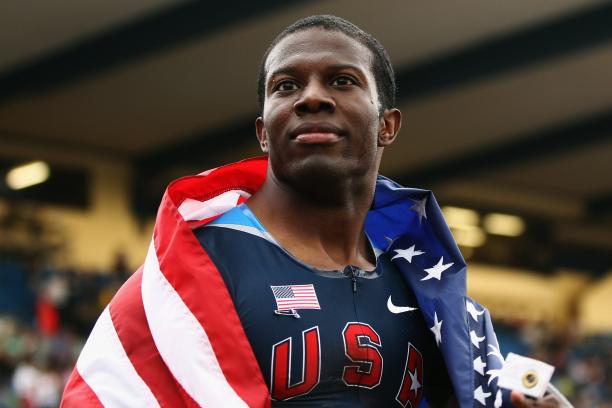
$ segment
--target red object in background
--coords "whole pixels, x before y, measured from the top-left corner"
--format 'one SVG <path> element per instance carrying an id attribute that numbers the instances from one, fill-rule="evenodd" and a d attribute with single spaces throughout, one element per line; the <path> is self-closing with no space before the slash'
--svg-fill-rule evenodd
<path id="1" fill-rule="evenodd" d="M 21 397 L 19 400 L 20 404 L 19 407 L 22 408 L 35 408 L 35 406 L 31 398 L 27 397 Z"/>
<path id="2" fill-rule="evenodd" d="M 43 297 L 40 297 L 37 302 L 36 309 L 36 315 L 39 328 L 41 332 L 45 335 L 50 336 L 56 333 L 59 328 L 59 313 L 55 305 L 47 299 Z"/>

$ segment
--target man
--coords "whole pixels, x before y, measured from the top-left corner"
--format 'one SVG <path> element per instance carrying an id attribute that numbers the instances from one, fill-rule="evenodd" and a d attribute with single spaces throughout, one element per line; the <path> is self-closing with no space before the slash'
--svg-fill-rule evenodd
<path id="1" fill-rule="evenodd" d="M 262 114 L 256 121 L 257 138 L 268 159 L 252 159 L 179 180 L 170 185 L 160 207 L 154 237 L 144 266 L 128 280 L 99 319 L 83 351 L 64 394 L 63 406 L 200 406 L 417 407 L 424 397 L 431 406 L 501 406 L 503 399 L 495 380 L 502 361 L 486 310 L 465 298 L 465 265 L 434 200 L 429 192 L 402 188 L 377 174 L 383 151 L 397 137 L 402 116 L 394 106 L 395 79 L 386 52 L 375 39 L 347 21 L 331 16 L 314 16 L 296 22 L 276 38 L 263 58 L 259 86 Z M 523 406 L 529 404 L 517 394 L 514 401 Z"/>

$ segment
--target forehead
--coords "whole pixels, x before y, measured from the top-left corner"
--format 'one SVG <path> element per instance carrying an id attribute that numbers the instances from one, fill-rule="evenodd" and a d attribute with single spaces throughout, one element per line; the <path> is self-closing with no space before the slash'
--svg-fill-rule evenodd
<path id="1" fill-rule="evenodd" d="M 316 66 L 323 66 L 327 64 L 342 65 L 351 65 L 363 70 L 366 75 L 371 74 L 372 54 L 370 50 L 359 41 L 342 32 L 313 27 L 290 34 L 284 38 L 271 50 L 266 61 L 266 71 L 268 75 L 285 68 L 291 68 L 301 64 L 308 64 Z"/>

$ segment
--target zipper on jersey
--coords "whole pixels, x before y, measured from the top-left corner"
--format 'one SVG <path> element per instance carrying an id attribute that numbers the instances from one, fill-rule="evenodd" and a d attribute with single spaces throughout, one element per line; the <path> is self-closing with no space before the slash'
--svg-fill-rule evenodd
<path id="1" fill-rule="evenodd" d="M 345 267 L 343 272 L 345 276 L 350 276 L 352 283 L 352 287 L 353 293 L 357 293 L 357 279 L 356 279 L 359 273 L 359 269 L 353 265 L 349 265 Z"/>

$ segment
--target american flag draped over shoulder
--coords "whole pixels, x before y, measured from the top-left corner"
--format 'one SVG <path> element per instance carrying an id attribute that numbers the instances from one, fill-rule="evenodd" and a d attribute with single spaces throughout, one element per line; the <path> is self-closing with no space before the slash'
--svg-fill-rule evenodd
<path id="1" fill-rule="evenodd" d="M 121 288 L 99 318 L 79 358 L 64 392 L 61 407 L 124 406 L 205 407 L 270 407 L 270 395 L 227 289 L 220 274 L 193 234 L 192 229 L 209 221 L 242 202 L 260 187 L 265 178 L 267 163 L 266 158 L 255 158 L 177 180 L 168 187 L 159 209 L 152 241 L 144 264 Z M 366 230 L 378 247 L 388 246 L 398 267 L 414 290 L 425 318 L 441 348 L 461 407 L 500 406 L 502 401 L 496 387 L 496 374 L 501 365 L 501 357 L 487 311 L 465 296 L 465 264 L 454 242 L 431 193 L 421 190 L 405 189 L 381 176 L 378 181 L 374 205 L 366 220 Z"/>
<path id="2" fill-rule="evenodd" d="M 365 227 L 370 237 L 379 248 L 387 247 L 393 261 L 414 291 L 425 319 L 443 355 L 460 407 L 497 407 L 510 404 L 507 392 L 502 393 L 497 387 L 497 377 L 503 361 L 488 311 L 466 296 L 466 264 L 445 222 L 440 209 L 432 193 L 424 190 L 405 188 L 379 175 L 374 204 L 366 219 Z"/>
<path id="3" fill-rule="evenodd" d="M 166 190 L 159 209 L 152 240 L 144 264 L 122 287 L 99 318 L 77 362 L 62 399 L 62 407 L 88 407 L 92 406 L 121 407 L 161 406 L 166 407 L 198 406 L 213 407 L 270 407 L 269 393 L 228 291 L 220 274 L 193 234 L 191 229 L 214 218 L 243 201 L 261 186 L 265 177 L 267 160 L 252 159 L 175 181 Z"/>

